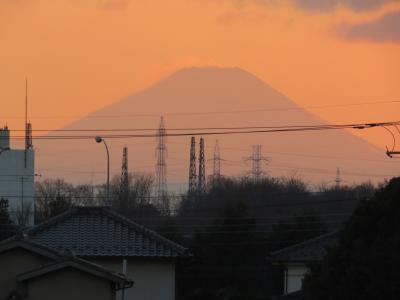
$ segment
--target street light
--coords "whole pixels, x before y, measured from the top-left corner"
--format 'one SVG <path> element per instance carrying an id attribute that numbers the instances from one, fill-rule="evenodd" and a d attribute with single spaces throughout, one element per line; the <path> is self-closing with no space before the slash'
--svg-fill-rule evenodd
<path id="1" fill-rule="evenodd" d="M 99 143 L 103 142 L 105 146 L 107 155 L 107 197 L 107 201 L 106 205 L 108 206 L 112 206 L 110 204 L 109 194 L 110 190 L 110 179 L 109 181 L 110 173 L 110 160 L 108 147 L 105 141 L 102 137 L 98 136 L 96 136 L 95 139 L 96 142 Z"/>

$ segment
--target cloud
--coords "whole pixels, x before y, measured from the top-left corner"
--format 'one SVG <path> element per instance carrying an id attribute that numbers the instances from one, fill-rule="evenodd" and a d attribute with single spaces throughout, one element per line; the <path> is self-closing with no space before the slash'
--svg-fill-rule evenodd
<path id="1" fill-rule="evenodd" d="M 334 10 L 337 6 L 342 5 L 351 9 L 355 11 L 361 11 L 375 9 L 382 6 L 387 3 L 399 0 L 291 0 L 295 5 L 301 8 L 306 10 L 321 11 L 325 11 Z"/>
<path id="2" fill-rule="evenodd" d="M 109 10 L 118 10 L 125 9 L 128 5 L 130 2 L 130 0 L 96 0 L 98 1 L 98 5 L 103 8 Z"/>
<path id="3" fill-rule="evenodd" d="M 339 34 L 347 39 L 354 40 L 367 40 L 377 42 L 391 42 L 400 43 L 400 11 L 385 14 L 381 18 L 374 20 L 362 23 L 356 24 L 344 24 L 338 27 L 337 30 Z"/>
<path id="4" fill-rule="evenodd" d="M 238 22 L 247 22 L 245 23 L 251 22 L 256 23 L 264 20 L 268 17 L 265 13 L 257 11 L 251 11 L 237 10 L 235 11 L 230 11 L 223 14 L 219 16 L 217 20 L 219 23 L 227 25 L 232 24 Z"/>

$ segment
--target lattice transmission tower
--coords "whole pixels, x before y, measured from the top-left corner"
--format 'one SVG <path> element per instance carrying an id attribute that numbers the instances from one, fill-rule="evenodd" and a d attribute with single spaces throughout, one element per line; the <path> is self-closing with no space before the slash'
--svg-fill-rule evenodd
<path id="1" fill-rule="evenodd" d="M 270 160 L 268 158 L 263 156 L 262 153 L 262 145 L 253 145 L 253 147 L 252 156 L 247 158 L 247 160 L 252 162 L 251 163 L 252 167 L 251 174 L 254 180 L 257 181 L 261 179 L 265 174 L 265 173 L 263 169 L 263 164 L 264 164 Z"/>
<path id="2" fill-rule="evenodd" d="M 217 139 L 214 148 L 213 163 L 213 180 L 217 180 L 220 178 L 221 174 L 221 160 L 219 144 L 218 140 Z"/>
<path id="3" fill-rule="evenodd" d="M 167 151 L 166 144 L 166 131 L 163 117 L 161 116 L 159 128 L 157 132 L 157 137 L 156 158 L 157 162 L 156 163 L 156 201 L 157 201 L 156 205 L 164 212 L 168 211 L 169 208 L 168 197 L 166 178 L 167 167 L 166 160 Z"/>
<path id="4" fill-rule="evenodd" d="M 190 193 L 194 193 L 195 192 L 197 188 L 196 173 L 196 152 L 195 150 L 196 146 L 195 137 L 191 137 L 190 153 L 189 172 L 189 191 Z"/>
<path id="5" fill-rule="evenodd" d="M 200 142 L 199 162 L 198 184 L 198 192 L 200 193 L 204 193 L 206 190 L 206 184 L 205 165 L 205 159 L 204 142 L 204 138 L 201 137 Z"/>

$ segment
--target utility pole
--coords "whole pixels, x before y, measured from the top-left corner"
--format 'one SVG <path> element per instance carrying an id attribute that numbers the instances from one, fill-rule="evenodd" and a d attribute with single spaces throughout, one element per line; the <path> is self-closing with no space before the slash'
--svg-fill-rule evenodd
<path id="1" fill-rule="evenodd" d="M 28 141 L 28 81 L 26 77 L 25 86 L 25 125 L 24 123 L 25 131 L 25 141 L 24 160 L 24 164 L 25 170 L 27 167 L 27 159 Z"/>
<path id="2" fill-rule="evenodd" d="M 200 193 L 204 193 L 206 189 L 205 167 L 205 158 L 204 143 L 204 139 L 205 138 L 201 137 L 200 142 L 199 162 L 199 166 L 198 185 L 198 192 Z"/>
<path id="3" fill-rule="evenodd" d="M 386 147 L 386 153 L 389 158 L 399 158 L 396 156 L 400 155 L 400 151 L 395 151 L 396 139 L 395 134 L 388 128 L 384 126 L 382 127 L 387 130 L 391 135 L 393 138 L 393 146 L 391 150 L 388 149 L 388 147 Z M 394 127 L 397 131 L 400 136 L 400 130 L 398 126 L 396 125 L 394 125 Z"/>
<path id="4" fill-rule="evenodd" d="M 197 188 L 196 175 L 196 159 L 195 146 L 196 148 L 195 136 L 191 137 L 190 153 L 189 172 L 189 193 L 193 193 L 195 192 Z"/>
<path id="5" fill-rule="evenodd" d="M 169 208 L 167 189 L 166 176 L 166 167 L 167 169 L 166 160 L 166 155 L 167 151 L 166 144 L 166 131 L 163 116 L 161 116 L 159 128 L 157 132 L 157 136 L 156 159 L 157 159 L 156 166 L 156 194 L 157 204 L 160 209 L 166 214 Z"/>

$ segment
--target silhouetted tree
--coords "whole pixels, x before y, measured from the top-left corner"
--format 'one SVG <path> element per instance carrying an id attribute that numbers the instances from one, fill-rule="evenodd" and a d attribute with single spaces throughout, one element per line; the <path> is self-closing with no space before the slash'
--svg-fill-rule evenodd
<path id="1" fill-rule="evenodd" d="M 320 299 L 339 299 L 343 300 L 350 299 L 400 299 L 400 277 L 398 273 L 400 265 L 400 178 L 395 178 L 377 192 L 373 198 L 361 201 L 343 230 L 339 246 L 330 251 L 323 263 L 313 266 L 309 275 L 305 277 L 304 285 L 305 299 L 309 300 Z"/>
<path id="2" fill-rule="evenodd" d="M 8 211 L 8 201 L 5 199 L 1 198 L 0 201 L 0 241 L 9 237 L 15 234 L 16 232 L 16 226 L 15 226 L 10 218 Z"/>
<path id="3" fill-rule="evenodd" d="M 44 181 L 40 181 L 36 183 L 35 199 L 36 217 L 36 221 L 40 222 L 59 214 L 67 210 L 73 206 L 73 186 L 62 179 L 45 179 Z"/>

